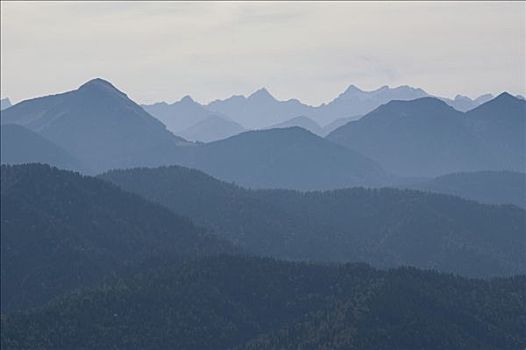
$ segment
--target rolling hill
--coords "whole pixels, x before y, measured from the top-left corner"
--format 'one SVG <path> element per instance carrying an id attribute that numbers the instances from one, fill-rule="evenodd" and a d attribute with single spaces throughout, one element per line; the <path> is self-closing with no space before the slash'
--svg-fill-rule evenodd
<path id="1" fill-rule="evenodd" d="M 523 248 L 526 210 L 511 206 L 489 206 L 451 196 L 396 189 L 367 189 L 359 188 L 321 192 L 302 192 L 278 190 L 249 190 L 217 180 L 199 171 L 173 166 L 154 169 L 136 169 L 111 171 L 100 176 L 126 190 L 140 195 L 191 219 L 198 224 L 207 227 L 216 234 L 238 244 L 248 252 L 285 259 L 345 262 L 365 262 L 377 266 L 388 267 L 408 265 L 471 276 L 499 276 L 526 272 L 526 259 Z"/>

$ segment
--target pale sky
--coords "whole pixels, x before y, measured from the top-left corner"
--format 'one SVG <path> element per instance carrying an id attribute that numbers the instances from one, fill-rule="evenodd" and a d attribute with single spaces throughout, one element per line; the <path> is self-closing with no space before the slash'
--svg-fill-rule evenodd
<path id="1" fill-rule="evenodd" d="M 526 2 L 401 2 L 397 3 L 377 2 L 214 2 L 112 2 L 7 2 L 1 1 L 1 95 L 15 101 L 74 89 L 89 79 L 99 77 L 109 80 L 140 104 L 161 101 L 173 102 L 188 94 L 203 103 L 235 94 L 248 94 L 263 86 L 279 99 L 298 98 L 303 102 L 316 105 L 331 100 L 352 83 L 368 91 L 384 85 L 409 85 L 422 88 L 429 93 L 449 97 L 459 94 L 474 97 L 487 92 L 496 94 L 503 91 L 526 94 Z"/>

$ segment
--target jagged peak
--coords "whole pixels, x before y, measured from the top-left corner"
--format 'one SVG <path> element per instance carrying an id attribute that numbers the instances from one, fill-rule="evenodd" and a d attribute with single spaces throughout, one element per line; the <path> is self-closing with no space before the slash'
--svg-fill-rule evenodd
<path id="1" fill-rule="evenodd" d="M 506 92 L 503 92 L 496 97 L 495 98 L 494 100 L 514 100 L 517 98 L 515 97 L 509 93 L 505 91 Z"/>
<path id="2" fill-rule="evenodd" d="M 179 102 L 186 103 L 195 103 L 195 102 L 190 95 L 187 95 L 183 97 Z"/>
<path id="3" fill-rule="evenodd" d="M 261 88 L 252 93 L 248 98 L 252 99 L 255 98 L 269 98 L 274 99 L 274 98 L 265 87 Z"/>
<path id="4" fill-rule="evenodd" d="M 360 93 L 365 92 L 356 86 L 357 85 L 352 84 L 350 85 L 349 85 L 343 93 L 344 94 L 356 93 Z"/>

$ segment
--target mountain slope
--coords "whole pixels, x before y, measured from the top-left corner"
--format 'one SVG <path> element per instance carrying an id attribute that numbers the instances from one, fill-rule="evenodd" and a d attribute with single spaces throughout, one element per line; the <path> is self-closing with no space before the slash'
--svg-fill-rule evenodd
<path id="1" fill-rule="evenodd" d="M 445 175 L 408 186 L 414 189 L 454 195 L 484 203 L 493 204 L 512 204 L 526 209 L 526 174 L 517 172 L 512 172 L 504 171 L 500 172 L 494 171 L 480 171 L 482 172 L 458 173 Z"/>
<path id="2" fill-rule="evenodd" d="M 23 101 L 2 112 L 1 117 L 2 124 L 13 123 L 21 125 L 40 134 L 72 154 L 93 172 L 114 168 L 147 165 L 159 165 L 169 163 L 172 153 L 177 152 L 177 145 L 185 141 L 170 133 L 163 124 L 150 115 L 107 81 L 95 79 L 86 83 L 76 90 L 60 94 Z"/>
<path id="3" fill-rule="evenodd" d="M 175 212 L 189 217 L 197 223 L 211 229 L 215 234 L 237 243 L 249 252 L 286 259 L 347 262 L 352 261 L 366 262 L 378 266 L 392 266 L 409 265 L 472 276 L 507 275 L 526 272 L 526 263 L 523 248 L 526 211 L 513 206 L 488 206 L 450 196 L 392 189 L 367 190 L 358 188 L 325 192 L 303 192 L 274 190 L 250 191 L 212 178 L 198 171 L 173 166 L 154 169 L 117 170 L 101 175 L 101 178 L 163 205 Z"/>
<path id="4" fill-rule="evenodd" d="M 1 302 L 2 310 L 20 309 L 43 304 L 52 298 L 75 288 L 93 284 L 112 273 L 118 271 L 128 264 L 134 264 L 150 258 L 164 255 L 175 256 L 188 256 L 230 251 L 230 245 L 210 236 L 205 235 L 202 229 L 196 228 L 191 222 L 137 196 L 123 191 L 107 182 L 43 165 L 31 164 L 15 166 L 1 166 Z"/>
<path id="5" fill-rule="evenodd" d="M 198 146 L 185 148 L 184 153 L 180 152 L 177 164 L 195 168 L 226 181 L 235 182 L 244 186 L 258 188 L 327 189 L 360 185 L 372 185 L 383 183 L 390 178 L 383 170 L 372 161 L 339 145 L 334 144 L 303 129 L 295 127 L 293 128 L 250 131 L 222 140 Z"/>
<path id="6" fill-rule="evenodd" d="M 502 93 L 494 99 L 483 104 L 465 114 L 468 126 L 479 142 L 483 151 L 491 157 L 492 165 L 491 169 L 501 169 L 519 171 L 524 171 L 526 168 L 526 101 L 512 96 L 507 93 Z"/>
<path id="7" fill-rule="evenodd" d="M 344 125 L 351 121 L 360 119 L 361 117 L 362 116 L 358 115 L 356 116 L 355 116 L 339 118 L 330 123 L 326 125 L 322 128 L 322 136 L 326 136 L 331 133 L 331 132 Z"/>
<path id="8" fill-rule="evenodd" d="M 457 111 L 440 100 L 433 98 L 423 98 L 411 101 L 392 101 L 380 107 L 356 121 L 351 122 L 335 130 L 326 137 L 330 140 L 346 146 L 376 160 L 389 171 L 402 176 L 436 176 L 454 172 L 480 170 L 485 168 L 487 156 L 480 148 L 478 142 L 465 122 L 463 113 Z"/>
<path id="9" fill-rule="evenodd" d="M 39 163 L 45 163 L 65 169 L 82 169 L 81 163 L 63 149 L 36 133 L 16 124 L 5 124 L 0 126 L 1 134 L 1 164 L 8 164 Z"/>
<path id="10" fill-rule="evenodd" d="M 78 293 L 56 301 L 42 309 L 22 314 L 11 314 L 2 318 L 2 349 L 35 348 L 100 348 L 201 350 L 206 349 L 387 349 L 400 350 L 415 349 L 446 350 L 453 346 L 469 350 L 519 349 L 526 340 L 523 330 L 526 325 L 526 299 L 523 292 L 526 282 L 524 277 L 490 281 L 472 280 L 409 269 L 402 269 L 385 272 L 377 271 L 362 265 L 330 266 L 288 263 L 266 259 L 222 256 L 204 259 L 175 266 L 168 266 L 151 273 L 138 274 L 135 278 L 120 280 L 95 290 Z"/>
<path id="11" fill-rule="evenodd" d="M 322 129 L 316 122 L 309 118 L 304 116 L 299 116 L 286 121 L 281 123 L 275 124 L 266 129 L 279 128 L 300 127 L 311 132 L 312 133 L 321 137 L 323 133 Z"/>
<path id="12" fill-rule="evenodd" d="M 201 121 L 200 121 L 188 128 L 180 131 L 179 134 L 187 140 L 205 142 L 211 142 L 227 138 L 244 132 L 245 130 L 241 125 L 237 123 L 216 115 L 212 115 Z"/>

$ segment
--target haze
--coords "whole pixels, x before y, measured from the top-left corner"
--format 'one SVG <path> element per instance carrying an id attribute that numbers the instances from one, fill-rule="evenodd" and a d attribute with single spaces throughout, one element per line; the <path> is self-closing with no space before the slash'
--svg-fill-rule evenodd
<path id="1" fill-rule="evenodd" d="M 351 83 L 368 90 L 387 84 L 417 86 L 432 94 L 451 97 L 459 93 L 474 97 L 481 94 L 507 92 L 525 95 L 525 2 L 418 3 L 414 2 L 386 3 L 333 2 L 329 3 L 215 2 L 170 3 L 166 2 L 146 3 L 2 2 L 1 7 L 1 95 L 17 102 L 23 99 L 69 90 L 94 77 L 102 77 L 125 89 L 131 98 L 140 103 L 149 103 L 163 100 L 171 102 L 189 94 L 202 103 L 236 94 L 247 94 L 263 86 L 279 99 L 296 98 L 313 105 L 329 101 Z"/>

